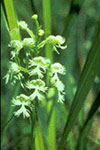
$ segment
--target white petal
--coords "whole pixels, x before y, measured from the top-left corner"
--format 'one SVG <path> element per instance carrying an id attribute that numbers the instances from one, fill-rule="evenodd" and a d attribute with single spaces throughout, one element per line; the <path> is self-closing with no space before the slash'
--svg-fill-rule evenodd
<path id="1" fill-rule="evenodd" d="M 59 91 L 58 94 L 58 102 L 64 103 L 62 102 L 65 101 L 64 96 L 65 95 L 62 95 Z"/>
<path id="2" fill-rule="evenodd" d="M 20 100 L 13 99 L 12 102 L 13 104 L 18 106 L 23 104 L 21 102 Z"/>

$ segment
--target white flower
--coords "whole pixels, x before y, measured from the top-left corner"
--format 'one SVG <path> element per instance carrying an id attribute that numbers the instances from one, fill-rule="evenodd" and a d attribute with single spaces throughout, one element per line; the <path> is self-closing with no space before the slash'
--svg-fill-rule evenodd
<path id="1" fill-rule="evenodd" d="M 58 92 L 58 102 L 64 103 L 63 102 L 65 101 L 64 96 L 61 92 Z"/>
<path id="2" fill-rule="evenodd" d="M 23 46 L 32 47 L 34 46 L 35 40 L 34 42 L 33 38 L 24 38 L 23 42 L 22 40 Z"/>
<path id="3" fill-rule="evenodd" d="M 61 45 L 65 43 L 65 39 L 61 36 L 59 35 L 55 36 L 51 35 L 46 39 L 47 43 L 48 43 L 53 45 L 53 49 L 59 54 L 59 53 L 57 49 L 58 48 L 64 49 L 68 47 L 66 46 L 68 45 L 64 46 Z M 56 47 L 57 47 L 57 48 L 56 49 Z"/>
<path id="4" fill-rule="evenodd" d="M 12 40 L 9 45 L 9 47 L 15 48 L 18 52 L 19 51 L 23 48 L 23 46 L 22 42 L 21 42 L 17 40 Z"/>
<path id="5" fill-rule="evenodd" d="M 22 73 L 20 71 L 20 67 L 14 62 L 10 62 L 10 68 L 8 72 L 8 75 L 9 73 L 11 80 L 13 78 L 12 84 L 15 84 L 16 82 L 16 80 L 20 80 L 21 82 L 21 79 L 25 78 L 24 77 Z"/>
<path id="6" fill-rule="evenodd" d="M 29 61 L 29 68 L 31 68 L 29 73 L 31 77 L 33 75 L 38 75 L 38 78 L 42 78 L 45 76 L 42 74 L 46 73 L 46 69 L 47 69 L 49 64 L 48 60 L 47 60 L 44 58 L 40 56 L 38 57 L 36 57 Z"/>
<path id="7" fill-rule="evenodd" d="M 14 48 L 11 52 L 11 57 L 12 55 L 11 59 L 15 58 L 16 56 L 17 54 L 18 56 L 19 52 L 23 47 L 23 46 L 22 42 L 21 42 L 17 40 L 12 40 L 8 46 Z"/>
<path id="8" fill-rule="evenodd" d="M 58 76 L 58 73 L 64 75 L 66 74 L 66 71 L 64 66 L 63 66 L 59 63 L 55 63 L 53 64 L 52 64 L 50 69 L 51 73 L 50 72 L 51 78 L 51 82 L 56 88 L 58 92 L 58 102 L 59 102 L 63 103 L 64 99 L 64 94 L 65 94 L 64 90 L 65 86 L 64 85 L 60 80 Z"/>
<path id="9" fill-rule="evenodd" d="M 44 96 L 41 94 L 44 93 L 45 93 L 47 89 L 47 87 L 45 87 L 45 82 L 40 79 L 36 79 L 38 80 L 33 80 L 28 82 L 26 85 L 27 88 L 32 89 L 35 91 L 30 95 L 30 99 L 33 100 L 37 97 L 40 101 L 44 99 Z M 41 92 L 42 92 L 43 93 L 41 93 Z"/>
<path id="10" fill-rule="evenodd" d="M 12 84 L 15 84 L 16 82 L 16 80 L 21 80 L 23 77 L 24 79 L 24 77 L 20 71 L 20 67 L 14 62 L 11 62 L 10 60 L 10 67 L 8 72 L 4 77 L 5 80 L 6 78 L 6 85 L 10 79 L 12 80 L 13 78 Z"/>
<path id="11" fill-rule="evenodd" d="M 30 96 L 30 100 L 34 100 L 37 96 L 38 100 L 40 100 L 41 101 L 45 99 L 46 98 L 42 95 L 44 94 L 42 94 L 36 89 Z"/>
<path id="12" fill-rule="evenodd" d="M 53 44 L 56 45 L 56 44 L 60 45 L 64 44 L 65 40 L 62 36 L 58 35 L 57 36 L 51 35 L 46 39 L 49 44 Z"/>
<path id="13" fill-rule="evenodd" d="M 55 86 L 60 93 L 61 91 L 64 95 L 64 89 L 65 87 L 63 83 L 59 80 L 55 83 Z"/>
<path id="14" fill-rule="evenodd" d="M 19 67 L 15 62 L 10 62 L 10 71 L 14 73 L 16 73 L 20 72 Z"/>
<path id="15" fill-rule="evenodd" d="M 54 83 L 57 81 L 59 81 L 58 73 L 64 75 L 66 74 L 66 70 L 64 66 L 63 66 L 59 63 L 55 63 L 51 65 L 50 72 L 51 78 L 51 82 Z"/>
<path id="16" fill-rule="evenodd" d="M 26 22 L 24 21 L 19 21 L 18 24 L 21 29 L 26 30 L 27 30 L 28 26 Z"/>
<path id="17" fill-rule="evenodd" d="M 63 38 L 63 37 L 59 35 L 55 36 L 53 35 L 51 35 L 48 37 L 38 45 L 38 49 L 44 47 L 45 44 L 49 44 L 53 45 L 53 49 L 59 54 L 58 50 L 56 49 L 58 48 L 59 48 L 63 49 L 67 48 L 67 45 L 63 46 L 62 46 L 65 42 L 65 38 Z M 57 48 L 56 48 L 56 47 L 57 47 Z"/>
<path id="18" fill-rule="evenodd" d="M 58 102 L 64 103 L 62 102 L 65 100 L 64 97 L 65 92 L 64 91 L 65 86 L 64 85 L 59 79 L 58 81 L 54 83 L 54 85 L 57 89 L 58 93 Z"/>
<path id="19" fill-rule="evenodd" d="M 51 83 L 54 84 L 55 84 L 55 82 L 59 81 L 59 78 L 57 73 L 55 73 L 51 78 Z"/>
<path id="20" fill-rule="evenodd" d="M 30 117 L 30 113 L 29 109 L 25 108 L 27 107 L 31 108 L 31 100 L 30 102 L 29 97 L 23 94 L 20 94 L 22 95 L 15 97 L 17 98 L 12 100 L 13 106 L 20 106 L 20 109 L 15 112 L 14 111 L 15 116 L 19 117 L 22 113 L 24 118 L 26 117 Z"/>
<path id="21" fill-rule="evenodd" d="M 63 66 L 59 63 L 55 63 L 51 65 L 51 73 L 53 74 L 58 73 L 64 75 L 66 74 L 66 70 L 64 66 Z"/>

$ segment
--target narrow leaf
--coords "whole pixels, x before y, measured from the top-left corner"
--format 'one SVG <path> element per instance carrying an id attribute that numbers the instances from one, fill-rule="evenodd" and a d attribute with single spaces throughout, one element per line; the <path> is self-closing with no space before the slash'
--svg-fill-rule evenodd
<path id="1" fill-rule="evenodd" d="M 49 118 L 48 131 L 48 150 L 56 150 L 56 132 L 55 119 L 55 108 L 54 106 L 52 111 L 50 111 L 52 106 L 52 102 L 54 102 L 52 100 L 48 102 L 48 106 L 49 110 L 48 110 L 50 114 L 51 112 L 50 120 Z"/>
<path id="2" fill-rule="evenodd" d="M 35 134 L 35 150 L 45 150 L 45 148 L 42 134 L 40 126 L 38 122 L 36 123 Z"/>
<path id="3" fill-rule="evenodd" d="M 82 128 L 78 139 L 77 148 L 75 149 L 80 150 L 84 150 L 86 147 L 88 139 L 87 138 L 89 135 L 89 133 L 91 129 L 94 118 L 95 115 L 100 105 L 100 92 L 99 92 L 95 100 L 92 105 L 87 117 L 87 118 Z"/>
<path id="4" fill-rule="evenodd" d="M 6 19 L 9 29 L 9 33 L 11 38 L 11 40 L 20 40 L 21 39 L 20 35 L 19 30 L 16 19 L 15 12 L 13 4 L 13 0 L 6 0 L 2 1 L 2 4 Z"/>
<path id="5" fill-rule="evenodd" d="M 60 150 L 62 150 L 65 142 L 72 128 L 73 127 L 79 113 L 83 105 L 90 90 L 94 81 L 95 77 L 100 71 L 100 21 L 97 26 L 97 34 L 94 42 L 93 43 L 92 47 L 88 54 L 87 59 L 82 72 L 80 78 L 76 94 L 75 95 L 71 108 L 69 114 L 68 119 L 66 123 L 62 137 L 58 148 Z"/>
<path id="6" fill-rule="evenodd" d="M 41 129 L 44 142 L 46 149 L 48 145 L 47 134 L 48 130 L 47 123 L 47 113 L 46 108 L 41 106 L 37 106 L 37 113 L 39 124 Z"/>

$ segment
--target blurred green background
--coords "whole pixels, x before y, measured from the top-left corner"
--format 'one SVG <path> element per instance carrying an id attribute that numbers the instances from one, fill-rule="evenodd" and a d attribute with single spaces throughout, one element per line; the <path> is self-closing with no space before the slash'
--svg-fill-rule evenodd
<path id="1" fill-rule="evenodd" d="M 66 86 L 65 90 L 66 94 L 66 98 L 65 105 L 59 104 L 56 105 L 56 135 L 58 141 L 59 141 L 59 137 L 63 131 L 66 120 L 66 117 L 68 113 L 73 99 L 77 88 L 77 82 L 78 84 L 80 74 L 82 70 L 88 53 L 91 47 L 95 34 L 95 30 L 97 21 L 100 20 L 100 0 L 90 0 L 92 1 L 86 0 L 51 0 L 51 13 L 52 35 L 62 35 L 66 40 L 67 45 L 67 49 L 61 51 L 60 55 L 54 54 L 54 60 L 57 62 L 61 62 L 66 68 L 67 72 L 66 76 L 62 77 L 62 79 Z M 2 116 L 1 114 L 2 137 L 2 145 L 1 143 L 2 150 L 28 150 L 29 148 L 28 136 L 30 132 L 30 127 L 28 121 L 23 119 L 22 117 L 16 118 L 15 116 L 3 130 L 3 128 L 8 120 L 12 117 L 13 112 L 13 108 L 11 107 L 11 103 L 12 97 L 17 95 L 20 91 L 19 84 L 13 87 L 9 84 L 5 85 L 3 78 L 7 72 L 8 68 L 8 62 L 10 58 L 10 49 L 8 45 L 10 41 L 10 37 L 7 28 L 4 16 L 2 9 L 1 10 L 1 68 L 1 90 L 2 88 L 1 95 L 1 103 L 2 109 L 1 108 Z M 30 28 L 34 31 L 34 24 L 31 18 L 32 14 L 38 14 L 40 23 L 44 29 L 42 0 L 13 0 L 16 14 L 18 20 L 23 20 L 27 22 Z M 78 134 L 79 129 L 87 114 L 90 108 L 92 103 L 96 96 L 97 92 L 100 87 L 100 82 L 98 77 L 96 77 L 95 81 L 91 90 L 88 95 L 87 99 L 84 106 L 84 113 L 80 113 L 81 117 L 77 119 L 77 121 L 73 130 L 74 135 L 73 136 L 73 141 L 76 142 Z M 88 150 L 99 150 L 100 148 L 100 133 L 100 108 L 95 118 L 91 129 L 90 136 L 88 143 Z M 68 143 L 65 149 L 70 150 L 70 144 Z M 25 36 L 23 33 L 23 37 Z"/>

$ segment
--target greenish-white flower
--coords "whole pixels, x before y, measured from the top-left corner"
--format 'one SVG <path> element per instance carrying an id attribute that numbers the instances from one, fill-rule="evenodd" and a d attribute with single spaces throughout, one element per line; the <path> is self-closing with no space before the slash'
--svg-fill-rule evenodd
<path id="1" fill-rule="evenodd" d="M 53 74 L 58 73 L 64 75 L 66 74 L 66 70 L 64 66 L 59 63 L 55 63 L 51 65 L 51 73 Z"/>
<path id="2" fill-rule="evenodd" d="M 58 102 L 63 103 L 65 101 L 64 96 L 61 92 L 58 92 Z"/>
<path id="3" fill-rule="evenodd" d="M 59 81 L 58 73 L 64 75 L 66 74 L 66 70 L 64 66 L 59 63 L 55 63 L 51 65 L 50 72 L 51 78 L 51 82 L 54 83 L 57 81 Z"/>
<path id="4" fill-rule="evenodd" d="M 15 48 L 18 52 L 19 51 L 23 48 L 23 46 L 22 42 L 21 42 L 17 40 L 12 40 L 9 45 L 9 47 Z"/>
<path id="5" fill-rule="evenodd" d="M 63 38 L 63 37 L 59 35 L 55 36 L 54 35 L 50 35 L 46 40 L 49 44 L 52 44 L 57 45 L 55 44 L 61 45 L 65 43 L 65 38 Z"/>
<path id="6" fill-rule="evenodd" d="M 45 82 L 40 79 L 35 79 L 37 80 L 34 80 L 27 82 L 26 86 L 28 89 L 32 89 L 35 91 L 30 95 L 30 99 L 33 100 L 34 100 L 37 96 L 38 100 L 42 101 L 44 98 L 43 93 L 45 93 L 47 89 L 46 85 L 45 87 Z"/>
<path id="7" fill-rule="evenodd" d="M 67 48 L 67 44 L 66 46 L 62 46 L 65 42 L 65 38 L 63 38 L 63 37 L 59 35 L 55 36 L 53 35 L 51 35 L 48 37 L 38 45 L 38 49 L 41 48 L 46 44 L 51 44 L 53 46 L 53 50 L 54 50 L 59 54 L 58 50 L 56 49 L 59 48 L 63 49 Z"/>
<path id="8" fill-rule="evenodd" d="M 24 38 L 23 42 L 22 40 L 23 46 L 29 47 L 33 47 L 35 43 L 34 39 L 32 38 Z"/>
<path id="9" fill-rule="evenodd" d="M 10 71 L 14 73 L 19 73 L 20 72 L 19 67 L 15 62 L 10 62 Z"/>
<path id="10" fill-rule="evenodd" d="M 11 51 L 11 57 L 12 55 L 11 59 L 15 58 L 17 54 L 18 56 L 19 52 L 23 47 L 23 45 L 21 41 L 16 40 L 12 40 L 8 46 L 13 48 L 15 49 Z"/>
<path id="11" fill-rule="evenodd" d="M 26 30 L 27 30 L 28 26 L 26 22 L 24 21 L 19 21 L 18 24 L 21 29 Z"/>
<path id="12" fill-rule="evenodd" d="M 64 89 L 65 87 L 63 83 L 61 82 L 63 81 L 58 80 L 55 84 L 55 86 L 59 92 L 60 92 L 64 93 Z"/>
<path id="13" fill-rule="evenodd" d="M 14 107 L 17 106 L 21 107 L 15 112 L 14 111 L 15 116 L 19 117 L 22 113 L 24 118 L 26 117 L 30 117 L 30 113 L 29 109 L 31 109 L 31 102 L 28 96 L 27 96 L 23 94 L 21 94 L 21 95 L 16 97 L 16 99 L 13 99 L 12 102 Z"/>
<path id="14" fill-rule="evenodd" d="M 64 85 L 59 79 L 56 83 L 55 81 L 54 87 L 55 86 L 58 92 L 58 102 L 64 103 L 62 102 L 65 100 L 64 97 L 65 92 L 64 91 L 65 86 Z"/>
<path id="15" fill-rule="evenodd" d="M 55 88 L 56 86 L 56 88 L 58 92 L 58 102 L 59 102 L 63 103 L 64 99 L 64 94 L 65 94 L 64 90 L 65 86 L 64 85 L 60 80 L 58 76 L 58 74 L 66 75 L 64 74 L 66 74 L 66 70 L 64 66 L 63 66 L 59 63 L 55 63 L 53 64 L 52 64 L 50 69 L 51 73 L 50 72 L 51 78 L 51 83 L 52 83 Z"/>
<path id="16" fill-rule="evenodd" d="M 62 46 L 65 42 L 65 38 L 63 38 L 63 37 L 59 35 L 55 36 L 51 35 L 46 39 L 47 43 L 54 45 L 53 46 L 54 51 L 55 51 L 59 54 L 58 50 L 56 49 L 59 48 L 63 49 L 67 48 L 67 44 L 66 46 Z"/>
<path id="17" fill-rule="evenodd" d="M 47 69 L 49 64 L 48 60 L 40 56 L 38 57 L 36 57 L 30 60 L 29 63 L 29 68 L 31 68 L 29 73 L 31 77 L 33 75 L 38 75 L 38 78 L 43 78 L 44 77 L 44 73 L 46 73 L 46 69 Z"/>
<path id="18" fill-rule="evenodd" d="M 20 73 L 20 68 L 15 62 L 11 62 L 10 60 L 10 67 L 8 72 L 4 77 L 6 80 L 6 85 L 10 79 L 12 80 L 13 78 L 12 84 L 15 84 L 16 82 L 16 80 L 22 80 L 20 79 L 24 78 L 21 72 Z"/>

